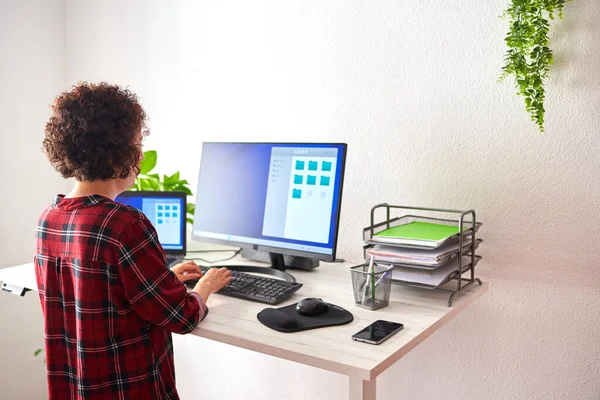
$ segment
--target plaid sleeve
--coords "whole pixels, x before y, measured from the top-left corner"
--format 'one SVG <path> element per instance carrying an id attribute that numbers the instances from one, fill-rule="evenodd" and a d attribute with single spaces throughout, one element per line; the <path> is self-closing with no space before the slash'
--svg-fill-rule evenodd
<path id="1" fill-rule="evenodd" d="M 201 298 L 188 294 L 185 286 L 166 265 L 164 253 L 158 241 L 157 234 L 153 226 L 147 221 L 140 220 L 121 234 L 121 246 L 119 252 L 119 271 L 124 288 L 129 301 L 134 309 L 141 317 L 154 324 L 162 326 L 171 332 L 183 334 L 191 332 L 197 325 L 200 319 L 206 315 L 208 309 Z"/>

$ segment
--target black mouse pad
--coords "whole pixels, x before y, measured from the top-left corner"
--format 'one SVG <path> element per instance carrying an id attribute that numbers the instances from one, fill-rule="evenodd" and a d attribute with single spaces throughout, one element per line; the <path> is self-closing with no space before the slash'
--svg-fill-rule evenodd
<path id="1" fill-rule="evenodd" d="M 353 315 L 348 311 L 338 306 L 329 303 L 329 309 L 322 314 L 315 316 L 304 316 L 297 313 L 296 308 L 297 303 L 276 309 L 272 308 L 266 308 L 257 314 L 257 318 L 261 323 L 270 328 L 280 332 L 295 332 L 325 327 L 348 324 L 353 321 Z"/>

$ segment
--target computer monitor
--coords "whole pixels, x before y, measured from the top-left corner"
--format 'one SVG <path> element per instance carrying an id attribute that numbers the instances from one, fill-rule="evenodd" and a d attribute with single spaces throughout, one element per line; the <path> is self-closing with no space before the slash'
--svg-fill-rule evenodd
<path id="1" fill-rule="evenodd" d="M 331 261 L 335 260 L 347 145 L 328 143 L 215 143 L 203 143 L 201 158 L 192 239 L 200 241 L 237 246 L 270 253 L 270 259 L 273 267 L 280 270 L 294 266 L 301 268 L 315 263 L 303 263 L 302 260 L 316 260 Z M 285 265 L 283 255 L 294 256 L 294 262 Z"/>
<path id="2" fill-rule="evenodd" d="M 122 204 L 134 207 L 143 212 L 153 225 L 157 232 L 159 240 L 166 254 L 175 256 L 179 255 L 183 256 L 186 252 L 186 193 L 177 191 L 173 192 L 153 191 L 128 191 L 118 195 L 115 201 Z"/>

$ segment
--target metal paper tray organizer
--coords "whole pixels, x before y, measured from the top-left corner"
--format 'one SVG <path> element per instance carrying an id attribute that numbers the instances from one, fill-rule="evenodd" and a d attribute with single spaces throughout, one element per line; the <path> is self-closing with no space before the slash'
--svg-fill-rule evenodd
<path id="1" fill-rule="evenodd" d="M 475 267 L 481 258 L 476 252 L 481 240 L 476 238 L 477 231 L 482 224 L 476 221 L 475 211 L 471 210 L 455 210 L 411 207 L 394 205 L 383 203 L 375 206 L 371 209 L 370 226 L 363 229 L 363 239 L 364 243 L 363 254 L 367 264 L 369 260 L 367 253 L 368 249 L 379 243 L 374 240 L 375 234 L 392 227 L 417 221 L 451 225 L 460 227 L 459 232 L 446 240 L 442 245 L 447 241 L 458 240 L 458 250 L 441 265 L 435 267 L 413 264 L 393 263 L 394 267 L 428 270 L 440 268 L 448 262 L 452 262 L 458 257 L 457 269 L 452 272 L 438 285 L 433 285 L 392 279 L 392 284 L 449 293 L 448 306 L 451 307 L 455 296 L 462 290 L 475 283 L 482 284 L 481 280 L 475 277 Z M 383 210 L 385 214 L 385 220 L 376 221 L 376 215 L 378 210 Z M 421 247 L 389 243 L 384 246 L 417 248 Z M 434 214 L 443 218 L 421 215 L 417 214 Z M 470 239 L 470 244 L 466 249 L 463 243 Z M 393 216 L 406 212 L 412 213 L 407 215 Z M 466 256 L 467 262 L 463 261 Z"/>

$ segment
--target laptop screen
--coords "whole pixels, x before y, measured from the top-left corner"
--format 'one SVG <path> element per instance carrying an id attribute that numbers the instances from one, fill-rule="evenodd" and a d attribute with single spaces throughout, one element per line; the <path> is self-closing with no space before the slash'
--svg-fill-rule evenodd
<path id="1" fill-rule="evenodd" d="M 118 196 L 115 201 L 122 204 L 135 207 L 143 212 L 156 229 L 160 243 L 165 251 L 185 251 L 186 196 L 183 192 L 145 192 L 125 192 Z"/>

